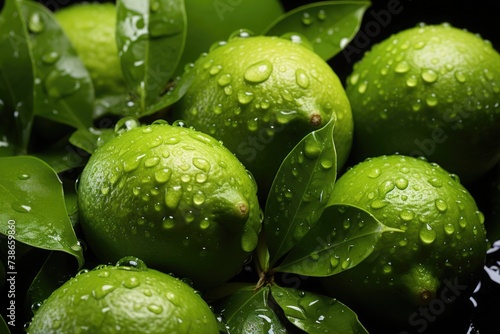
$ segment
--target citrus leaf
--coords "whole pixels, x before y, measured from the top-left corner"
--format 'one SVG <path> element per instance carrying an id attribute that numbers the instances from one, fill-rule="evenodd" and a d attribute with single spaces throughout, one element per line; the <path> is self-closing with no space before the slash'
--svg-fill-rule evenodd
<path id="1" fill-rule="evenodd" d="M 336 153 L 333 138 L 333 133 L 335 121 L 333 117 L 324 127 L 308 134 L 295 146 L 282 163 L 277 173 L 270 191 L 265 208 L 264 232 L 270 255 L 270 263 L 272 267 L 279 258 L 291 249 L 314 225 L 326 206 L 336 179 Z"/>
<path id="2" fill-rule="evenodd" d="M 82 149 L 75 147 L 68 142 L 68 138 L 64 138 L 43 150 L 43 151 L 33 154 L 32 155 L 44 161 L 57 173 L 71 170 L 79 167 L 83 167 L 87 161 L 90 154 Z M 76 130 L 80 132 L 84 130 Z"/>
<path id="3" fill-rule="evenodd" d="M 33 121 L 34 81 L 34 67 L 29 35 L 26 21 L 24 19 L 21 0 L 13 0 L 5 2 L 0 18 L 0 66 L 0 120 L 0 156 L 5 156 L 26 153 Z"/>
<path id="4" fill-rule="evenodd" d="M 345 47 L 354 37 L 358 31 L 361 25 L 363 16 L 368 7 L 371 5 L 370 1 L 325 1 L 304 5 L 299 7 L 286 13 L 275 21 L 266 31 L 265 35 L 281 36 L 286 34 L 297 33 L 307 38 L 312 44 L 314 51 L 325 60 L 329 60 L 345 48 Z"/>
<path id="5" fill-rule="evenodd" d="M 44 162 L 37 158 L 30 156 L 0 157 L 0 233 L 7 235 L 14 235 L 16 240 L 31 246 L 42 249 L 62 251 L 74 256 L 78 262 L 79 266 L 83 265 L 83 254 L 68 216 L 63 195 L 62 184 L 54 170 Z"/>
<path id="6" fill-rule="evenodd" d="M 165 89 L 179 63 L 185 43 L 187 22 L 185 8 L 183 0 L 146 0 L 142 1 L 132 0 L 118 0 L 117 5 L 117 42 L 121 64 L 126 83 L 132 91 L 140 107 L 141 112 L 145 112 L 148 106 L 156 101 Z"/>
<path id="7" fill-rule="evenodd" d="M 280 287 L 275 285 L 271 287 L 271 294 L 274 299 L 283 310 L 287 319 L 297 327 L 310 334 L 321 333 L 344 334 L 344 333 L 363 334 L 369 333 L 359 321 L 357 315 L 348 307 L 335 299 L 315 293 L 301 291 L 291 288 Z"/>
<path id="8" fill-rule="evenodd" d="M 35 95 L 34 104 L 34 111 L 36 115 L 77 128 L 88 128 L 92 123 L 92 114 L 94 106 L 94 90 L 91 77 L 81 61 L 71 43 L 62 30 L 52 13 L 46 7 L 39 3 L 30 1 L 21 1 L 24 19 L 30 32 L 29 45 L 34 62 L 35 83 L 34 88 Z"/>
<path id="9" fill-rule="evenodd" d="M 326 208 L 318 222 L 301 241 L 292 248 L 276 271 L 286 272 L 309 276 L 323 277 L 333 275 L 353 267 L 358 264 L 371 254 L 383 233 L 390 232 L 399 232 L 400 230 L 388 227 L 384 225 L 368 212 L 355 206 L 335 204 Z"/>
<path id="10" fill-rule="evenodd" d="M 69 142 L 80 149 L 81 149 L 90 154 L 93 154 L 98 147 L 104 144 L 104 143 L 117 136 L 117 133 L 112 129 L 101 129 L 89 128 L 75 131 L 70 137 Z"/>
<path id="11" fill-rule="evenodd" d="M 9 334 L 11 334 L 11 332 L 7 324 L 5 319 L 4 318 L 3 313 L 1 317 L 0 315 L 0 333 Z"/>
<path id="12" fill-rule="evenodd" d="M 252 288 L 243 289 L 222 300 L 214 305 L 216 309 L 225 321 L 227 326 L 228 333 L 235 334 L 258 333 L 287 333 L 287 332 L 268 302 L 269 291 L 269 287 L 265 287 L 255 292 Z"/>

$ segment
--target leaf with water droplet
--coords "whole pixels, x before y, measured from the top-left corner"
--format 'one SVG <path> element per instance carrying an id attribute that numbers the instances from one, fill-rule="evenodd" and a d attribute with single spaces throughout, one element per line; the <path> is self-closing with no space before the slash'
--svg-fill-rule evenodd
<path id="1" fill-rule="evenodd" d="M 304 236 L 302 240 L 293 247 L 283 261 L 275 270 L 282 272 L 295 273 L 301 275 L 323 277 L 333 275 L 353 267 L 358 264 L 371 254 L 383 233 L 392 232 L 399 232 L 400 230 L 388 227 L 384 225 L 368 212 L 360 208 L 349 205 L 335 204 L 327 207 L 314 227 Z M 332 265 L 339 262 L 345 265 Z M 333 257 L 340 261 L 332 261 Z M 311 254 L 317 255 L 312 259 Z M 349 220 L 349 224 L 344 223 Z"/>
<path id="2" fill-rule="evenodd" d="M 88 129 L 83 129 L 77 130 L 73 133 L 69 139 L 69 142 L 73 145 L 91 154 L 93 154 L 96 149 L 118 135 L 113 129 L 100 129 L 90 128 Z"/>
<path id="3" fill-rule="evenodd" d="M 335 182 L 337 165 L 336 160 L 336 153 L 333 138 L 335 120 L 333 117 L 324 127 L 308 134 L 296 145 L 284 160 L 276 175 L 267 200 L 265 211 L 264 229 L 270 255 L 270 264 L 272 265 L 298 242 L 304 233 L 298 227 L 305 226 L 305 232 L 314 225 L 327 203 Z"/>
<path id="4" fill-rule="evenodd" d="M 0 233 L 7 235 L 14 225 L 16 240 L 31 246 L 44 249 L 62 251 L 74 256 L 78 262 L 79 266 L 83 265 L 83 253 L 81 248 L 74 247 L 77 243 L 75 232 L 69 219 L 65 204 L 62 185 L 58 176 L 52 168 L 41 160 L 31 156 L 10 157 L 0 158 Z M 18 179 L 19 174 L 31 175 L 29 179 Z"/>
<path id="5" fill-rule="evenodd" d="M 326 1 L 308 4 L 301 6 L 286 13 L 273 22 L 265 31 L 263 35 L 276 36 L 281 36 L 292 31 L 306 37 L 312 44 L 315 52 L 321 56 L 324 60 L 328 60 L 344 49 L 350 41 L 354 38 L 360 27 L 364 13 L 370 5 L 370 1 L 353 1 L 349 2 L 345 1 L 341 2 L 337 1 Z"/>
<path id="6" fill-rule="evenodd" d="M 283 334 L 288 333 L 275 312 L 269 304 L 269 286 L 256 291 L 252 287 L 242 288 L 242 289 L 219 301 L 214 304 L 216 312 L 221 314 L 222 318 L 225 319 L 227 327 L 226 330 L 232 334 L 255 333 L 268 333 Z"/>
<path id="7" fill-rule="evenodd" d="M 92 116 L 94 105 L 94 91 L 91 77 L 69 40 L 53 15 L 46 7 L 38 3 L 23 1 L 23 8 L 24 19 L 29 23 L 35 22 L 36 33 L 31 33 L 28 43 L 33 60 L 34 72 L 41 84 L 34 84 L 34 113 L 39 116 L 80 129 L 90 127 L 92 123 Z M 43 29 L 40 28 L 43 21 Z"/>
<path id="8" fill-rule="evenodd" d="M 29 34 L 26 21 L 23 15 L 23 3 L 19 1 L 7 1 L 2 9 L 0 17 L 0 51 L 0 98 L 1 103 L 0 114 L 0 156 L 6 156 L 26 153 L 29 141 L 34 114 L 33 109 L 35 72 L 31 50 Z"/>
<path id="9" fill-rule="evenodd" d="M 126 84 L 129 88 L 137 105 L 139 105 L 141 114 L 146 113 L 150 105 L 157 102 L 166 87 L 178 65 L 182 66 L 186 64 L 179 64 L 185 43 L 187 22 L 184 1 L 164 0 L 159 0 L 152 4 L 148 1 L 120 0 L 117 4 L 117 26 L 116 35 L 120 59 Z"/>
<path id="10" fill-rule="evenodd" d="M 287 319 L 298 328 L 308 333 L 324 333 L 326 332 L 336 334 L 347 333 L 366 334 L 369 333 L 360 322 L 356 314 L 349 308 L 337 300 L 320 294 L 298 290 L 293 288 L 281 287 L 275 285 L 271 287 L 271 294 L 283 311 Z"/>

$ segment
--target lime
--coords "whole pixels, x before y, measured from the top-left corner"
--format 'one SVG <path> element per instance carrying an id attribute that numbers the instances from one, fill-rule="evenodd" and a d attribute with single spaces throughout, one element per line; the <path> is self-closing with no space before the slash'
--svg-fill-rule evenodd
<path id="1" fill-rule="evenodd" d="M 470 183 L 492 168 L 500 158 L 500 64 L 500 56 L 489 42 L 474 34 L 445 24 L 439 25 L 423 25 L 402 31 L 376 45 L 354 66 L 354 70 L 348 79 L 346 88 L 351 104 L 356 131 L 354 135 L 353 157 L 358 161 L 368 157 L 397 153 L 414 156 L 422 156 L 441 165 L 447 170 L 459 175 L 463 183 Z"/>
<path id="2" fill-rule="evenodd" d="M 88 71 L 93 81 L 96 97 L 126 93 L 126 88 L 121 69 L 115 37 L 116 25 L 116 9 L 114 3 L 85 2 L 68 6 L 56 11 L 54 15 L 67 36 L 70 40 Z"/>
<path id="3" fill-rule="evenodd" d="M 484 225 L 484 216 L 478 209 L 475 201 L 468 191 L 460 184 L 456 175 L 449 173 L 436 164 L 412 157 L 395 155 L 372 158 L 360 163 L 341 176 L 335 186 L 329 204 L 343 203 L 357 206 L 369 212 L 383 224 L 403 231 L 384 234 L 371 255 L 356 267 L 325 279 L 324 283 L 329 293 L 357 309 L 367 310 L 385 318 L 393 317 L 405 321 L 420 306 L 430 306 L 434 301 L 449 297 L 454 299 L 475 287 L 477 276 L 484 263 L 487 246 Z M 450 284 L 458 287 L 458 291 L 450 291 Z M 390 311 L 386 308 L 381 308 L 382 304 L 390 305 Z"/>
<path id="4" fill-rule="evenodd" d="M 230 1 L 195 0 L 186 0 L 185 4 L 188 23 L 187 28 L 187 37 L 184 52 L 180 64 L 182 69 L 184 65 L 194 62 L 203 53 L 208 51 L 212 43 L 227 39 L 231 33 L 240 29 L 248 29 L 259 34 L 273 22 L 277 18 L 284 13 L 280 1 L 276 0 Z"/>
<path id="5" fill-rule="evenodd" d="M 294 38 L 290 39 L 263 36 L 251 37 L 245 31 L 230 38 L 228 42 L 217 45 L 206 55 L 201 57 L 194 65 L 194 81 L 181 101 L 174 106 L 174 117 L 185 121 L 189 125 L 222 141 L 254 175 L 259 187 L 259 194 L 264 198 L 282 161 L 289 152 L 306 134 L 325 125 L 334 114 L 337 121 L 334 134 L 340 168 L 346 160 L 351 146 L 353 126 L 350 105 L 342 85 L 337 76 L 328 64 L 303 43 L 293 42 Z"/>
<path id="6" fill-rule="evenodd" d="M 152 269 L 148 269 L 142 261 L 137 259 L 131 260 L 124 259 L 115 265 L 99 266 L 93 270 L 82 272 L 62 285 L 47 298 L 36 312 L 28 329 L 28 333 L 139 333 L 219 333 L 216 318 L 207 304 L 193 288 L 179 279 Z"/>
<path id="7" fill-rule="evenodd" d="M 188 128 L 157 123 L 136 127 L 122 133 L 99 148 L 91 157 L 80 177 L 78 190 L 81 224 L 91 250 L 103 261 L 114 261 L 128 254 L 141 258 L 148 266 L 191 279 L 200 290 L 220 284 L 237 274 L 257 244 L 257 235 L 261 227 L 261 213 L 257 199 L 255 182 L 237 158 L 218 141 L 207 135 Z"/>

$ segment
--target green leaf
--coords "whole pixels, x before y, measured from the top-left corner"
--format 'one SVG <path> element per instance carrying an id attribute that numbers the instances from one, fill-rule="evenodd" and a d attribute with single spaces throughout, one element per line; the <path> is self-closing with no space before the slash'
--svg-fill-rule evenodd
<path id="1" fill-rule="evenodd" d="M 278 304 L 283 310 L 287 319 L 297 327 L 310 334 L 320 333 L 343 334 L 347 333 L 358 334 L 367 334 L 368 332 L 359 321 L 356 314 L 349 308 L 335 299 L 318 294 L 296 290 L 296 289 L 280 287 L 275 285 L 271 287 L 271 294 Z"/>
<path id="2" fill-rule="evenodd" d="M 61 252 L 51 252 L 45 261 L 45 262 L 32 282 L 27 292 L 27 297 L 29 305 L 33 305 L 34 309 L 39 305 L 55 290 L 76 274 L 77 269 L 73 260 L 73 259 L 66 254 Z"/>
<path id="3" fill-rule="evenodd" d="M 18 0 L 11 0 L 6 2 L 0 16 L 0 64 L 0 120 L 0 156 L 5 156 L 17 154 L 26 154 L 33 122 L 34 92 L 34 67 L 27 24 L 23 15 L 23 2 Z"/>
<path id="4" fill-rule="evenodd" d="M 232 334 L 261 333 L 287 333 L 285 328 L 272 308 L 270 307 L 268 298 L 269 294 L 269 287 L 265 287 L 257 291 L 250 288 L 243 289 L 224 299 L 220 302 L 215 304 L 215 308 L 220 312 L 227 325 L 228 332 Z"/>
<path id="5" fill-rule="evenodd" d="M 368 7 L 371 5 L 371 1 L 325 1 L 304 5 L 288 12 L 279 18 L 266 30 L 265 35 L 281 36 L 286 34 L 297 33 L 307 38 L 312 44 L 314 51 L 325 60 L 329 60 L 339 52 L 343 50 L 348 43 L 352 40 L 358 31 L 361 25 L 363 16 Z"/>
<path id="6" fill-rule="evenodd" d="M 0 315 L 0 333 L 6 334 L 10 334 L 11 332 L 7 324 L 5 318 L 4 320 L 3 312 L 1 317 Z"/>
<path id="7" fill-rule="evenodd" d="M 268 197 L 265 209 L 264 231 L 267 244 L 269 248 L 271 267 L 275 264 L 277 260 L 292 248 L 315 224 L 326 206 L 336 179 L 336 153 L 333 139 L 334 121 L 333 117 L 324 127 L 308 134 L 298 143 L 285 159 L 276 175 Z"/>
<path id="8" fill-rule="evenodd" d="M 61 140 L 42 151 L 32 155 L 42 160 L 50 166 L 56 173 L 60 173 L 66 171 L 74 169 L 74 168 L 83 167 L 87 161 L 90 154 L 83 150 L 70 144 L 67 138 Z M 76 130 L 80 132 L 84 130 Z"/>
<path id="9" fill-rule="evenodd" d="M 187 22 L 185 8 L 183 0 L 150 0 L 146 1 L 128 0 L 118 0 L 117 5 L 117 43 L 123 72 L 126 81 L 136 98 L 142 112 L 146 111 L 147 107 L 158 99 L 161 93 L 165 91 L 167 85 L 179 63 L 185 43 Z"/>
<path id="10" fill-rule="evenodd" d="M 32 156 L 20 156 L 18 157 L 8 157 L 0 158 L 0 233 L 8 236 L 13 234 L 16 240 L 34 247 L 50 250 L 62 251 L 74 256 L 77 260 L 80 267 L 84 264 L 83 254 L 68 216 L 63 195 L 62 184 L 54 170 L 44 162 Z"/>
<path id="11" fill-rule="evenodd" d="M 22 1 L 23 15 L 30 32 L 29 44 L 34 61 L 35 83 L 34 90 L 35 94 L 34 105 L 34 114 L 77 128 L 88 128 L 92 123 L 92 116 L 94 105 L 94 91 L 91 77 L 52 13 L 46 7 L 39 3 L 30 1 Z"/>
<path id="12" fill-rule="evenodd" d="M 318 222 L 309 232 L 289 253 L 275 271 L 294 273 L 302 275 L 323 277 L 333 275 L 353 267 L 358 264 L 371 254 L 383 233 L 390 232 L 400 232 L 400 230 L 388 227 L 384 225 L 368 212 L 355 206 L 337 204 L 326 207 Z"/>
<path id="13" fill-rule="evenodd" d="M 69 140 L 71 144 L 85 151 L 90 154 L 93 154 L 98 147 L 103 145 L 104 143 L 117 136 L 117 133 L 112 129 L 101 129 L 89 128 L 75 131 L 71 136 Z"/>

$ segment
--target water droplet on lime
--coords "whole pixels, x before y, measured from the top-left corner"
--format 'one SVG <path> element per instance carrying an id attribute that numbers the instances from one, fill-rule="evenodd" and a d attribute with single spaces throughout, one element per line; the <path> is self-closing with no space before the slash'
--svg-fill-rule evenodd
<path id="1" fill-rule="evenodd" d="M 295 73 L 296 81 L 297 85 L 302 88 L 305 89 L 307 89 L 310 85 L 310 79 L 305 70 L 301 69 L 297 69 Z"/>
<path id="2" fill-rule="evenodd" d="M 273 66 L 271 62 L 267 60 L 263 60 L 256 63 L 248 67 L 244 74 L 244 79 L 252 83 L 260 83 L 266 81 L 271 75 L 273 70 Z"/>
<path id="3" fill-rule="evenodd" d="M 436 238 L 437 234 L 435 230 L 428 224 L 423 224 L 423 225 L 419 231 L 419 236 L 421 241 L 425 244 L 430 244 L 434 242 Z"/>

